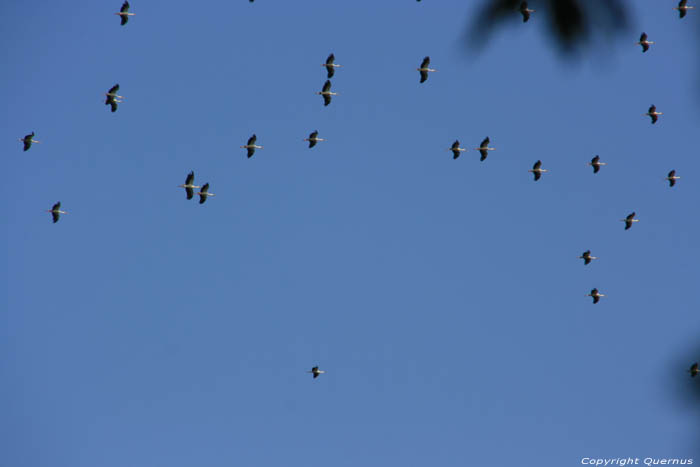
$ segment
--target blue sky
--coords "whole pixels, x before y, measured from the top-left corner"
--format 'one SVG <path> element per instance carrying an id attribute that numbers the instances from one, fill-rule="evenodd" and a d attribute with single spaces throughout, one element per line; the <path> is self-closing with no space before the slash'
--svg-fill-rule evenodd
<path id="1" fill-rule="evenodd" d="M 0 331 L 1 456 L 9 467 L 273 466 L 580 465 L 581 457 L 697 457 L 699 405 L 675 396 L 677 388 L 696 383 L 684 372 L 699 356 L 698 278 L 700 113 L 696 40 L 700 14 L 697 9 L 680 22 L 670 2 L 641 1 L 631 10 L 632 26 L 612 43 L 600 41 L 578 61 L 561 60 L 547 33 L 544 12 L 498 30 L 481 54 L 464 54 L 464 30 L 476 8 L 458 1 L 349 2 L 212 1 L 204 3 L 133 0 L 129 24 L 119 27 L 118 2 L 13 2 L 4 8 L 1 90 L 4 116 L 0 132 L 6 163 L 7 308 Z M 326 79 L 321 64 L 331 51 L 342 66 L 332 81 L 339 94 L 327 108 L 317 94 Z M 181 185 L 190 170 L 217 195 L 202 205 L 186 200 Z M 103 103 L 103 93 L 116 82 L 126 99 L 114 115 Z M 416 68 L 427 54 L 438 71 L 421 85 Z M 264 147 L 248 160 L 240 147 L 253 132 Z M 487 134 L 496 150 L 482 163 L 474 149 Z M 45 210 L 59 199 L 68 213 L 54 226 Z M 527 171 L 538 158 L 550 172 L 535 184 Z M 40 143 L 24 154 L 17 139 L 34 130 Z M 471 149 L 455 161 L 447 149 L 456 138 Z M 635 43 L 643 29 L 656 44 L 644 55 Z M 328 140 L 311 149 L 302 141 L 313 129 Z M 608 164 L 595 176 L 586 163 L 596 153 Z M 653 102 L 664 115 L 655 126 L 643 114 Z M 640 222 L 627 232 L 619 219 L 636 210 Z M 594 286 L 607 296 L 595 307 L 585 295 Z M 577 257 L 588 248 L 601 259 L 586 267 Z M 662 178 L 673 168 L 682 178 L 672 190 Z M 315 364 L 328 372 L 314 381 L 306 372 Z"/>

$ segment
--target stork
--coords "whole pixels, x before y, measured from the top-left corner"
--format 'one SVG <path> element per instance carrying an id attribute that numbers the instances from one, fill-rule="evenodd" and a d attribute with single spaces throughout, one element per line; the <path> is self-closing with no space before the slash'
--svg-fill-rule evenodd
<path id="1" fill-rule="evenodd" d="M 185 184 L 178 186 L 186 189 L 186 197 L 188 200 L 193 198 L 194 193 L 192 189 L 197 189 L 202 187 L 194 185 L 194 173 L 195 172 L 191 171 L 186 178 Z"/>
<path id="2" fill-rule="evenodd" d="M 474 149 L 479 151 L 481 155 L 480 160 L 480 161 L 484 161 L 487 157 L 488 155 L 488 151 L 491 151 L 496 149 L 494 148 L 488 147 L 490 140 L 488 136 L 481 142 L 481 143 L 479 147 Z"/>
<path id="3" fill-rule="evenodd" d="M 669 181 L 670 188 L 671 187 L 673 187 L 678 179 L 680 179 L 680 177 L 675 175 L 676 171 L 675 169 L 670 171 L 665 179 L 665 180 Z"/>
<path id="4" fill-rule="evenodd" d="M 650 45 L 655 43 L 655 42 L 647 40 L 648 36 L 645 32 L 643 32 L 640 37 L 640 39 L 637 43 L 637 44 L 642 46 L 643 53 L 649 50 Z"/>
<path id="5" fill-rule="evenodd" d="M 437 72 L 437 70 L 435 69 L 429 68 L 430 60 L 430 56 L 425 56 L 419 68 L 416 70 L 420 72 L 420 83 L 421 83 L 425 82 L 428 78 L 428 73 L 431 72 Z"/>
<path id="6" fill-rule="evenodd" d="M 528 10 L 528 5 L 527 1 L 522 1 L 520 5 L 519 10 L 523 17 L 523 22 L 527 22 L 530 18 L 530 14 L 535 12 L 535 10 L 529 9 Z"/>
<path id="7" fill-rule="evenodd" d="M 606 296 L 603 294 L 599 293 L 598 289 L 597 288 L 593 288 L 590 292 L 591 293 L 585 295 L 593 298 L 593 304 L 595 304 L 599 302 L 600 298 Z"/>
<path id="8" fill-rule="evenodd" d="M 696 8 L 693 6 L 688 6 L 687 4 L 687 0 L 680 0 L 678 4 L 678 6 L 673 8 L 674 9 L 679 11 L 679 16 L 681 19 L 685 17 L 688 9 L 689 10 Z"/>
<path id="9" fill-rule="evenodd" d="M 309 137 L 304 139 L 303 141 L 308 141 L 309 143 L 309 148 L 313 148 L 318 142 L 326 141 L 324 140 L 326 139 L 318 138 L 318 131 L 316 130 L 311 133 L 310 133 Z"/>
<path id="10" fill-rule="evenodd" d="M 209 183 L 205 183 L 201 188 L 201 190 L 197 193 L 200 197 L 199 204 L 201 204 L 205 203 L 205 202 L 209 196 L 215 196 L 214 192 L 213 194 L 208 192 L 209 187 Z"/>
<path id="11" fill-rule="evenodd" d="M 600 157 L 601 156 L 597 155 L 596 156 L 592 158 L 590 162 L 587 164 L 593 167 L 593 172 L 594 174 L 599 172 L 601 166 L 607 165 L 608 164 L 604 162 L 600 162 Z"/>
<path id="12" fill-rule="evenodd" d="M 111 112 L 116 112 L 118 107 L 118 103 L 122 103 L 124 98 L 123 96 L 116 94 L 120 88 L 119 84 L 115 84 L 114 86 L 109 89 L 107 93 L 105 93 L 106 96 L 105 105 L 111 105 Z"/>
<path id="13" fill-rule="evenodd" d="M 333 77 L 334 76 L 335 68 L 339 68 L 343 65 L 333 63 L 335 59 L 333 52 L 327 58 L 326 63 L 320 65 L 324 67 L 325 67 L 327 71 L 327 78 L 329 79 Z"/>
<path id="14" fill-rule="evenodd" d="M 315 366 L 309 371 L 306 372 L 312 374 L 314 379 L 318 377 L 320 374 L 324 374 L 326 372 L 322 370 L 320 370 L 318 366 Z"/>
<path id="15" fill-rule="evenodd" d="M 263 149 L 263 146 L 256 145 L 255 143 L 257 139 L 257 138 L 256 134 L 253 134 L 248 140 L 246 145 L 243 145 L 239 147 L 247 149 L 247 157 L 250 158 L 254 155 L 256 149 Z"/>
<path id="16" fill-rule="evenodd" d="M 461 152 L 464 152 L 468 150 L 460 147 L 460 143 L 459 140 L 455 140 L 450 149 L 449 147 L 448 150 L 452 151 L 453 155 L 453 159 L 457 159 L 460 155 Z"/>
<path id="17" fill-rule="evenodd" d="M 598 259 L 597 257 L 591 255 L 591 251 L 590 250 L 586 250 L 579 258 L 584 260 L 584 264 L 587 265 L 593 260 Z"/>
<path id="18" fill-rule="evenodd" d="M 24 137 L 25 138 L 20 138 L 19 141 L 23 142 L 24 146 L 23 150 L 25 151 L 29 150 L 33 142 L 34 143 L 40 143 L 40 141 L 34 140 L 33 137 L 35 136 L 35 132 L 33 131 L 29 134 Z"/>
<path id="19" fill-rule="evenodd" d="M 528 170 L 528 172 L 530 172 L 534 174 L 534 181 L 538 181 L 543 173 L 548 172 L 549 171 L 545 169 L 541 169 L 542 162 L 539 159 L 533 166 L 533 168 Z"/>
<path id="20" fill-rule="evenodd" d="M 61 204 L 60 200 L 52 206 L 51 210 L 47 210 L 46 212 L 52 213 L 53 223 L 57 223 L 60 217 L 60 214 L 68 214 L 68 212 L 60 210 Z"/>
<path id="21" fill-rule="evenodd" d="M 321 95 L 323 95 L 322 96 L 324 100 L 324 106 L 328 106 L 331 102 L 331 96 L 335 96 L 340 94 L 339 93 L 331 92 L 331 81 L 327 80 L 324 85 L 322 89 L 322 91 L 315 93 Z"/>
<path id="22" fill-rule="evenodd" d="M 656 107 L 655 105 L 651 105 L 647 113 L 643 114 L 645 116 L 649 116 L 651 119 L 651 123 L 654 124 L 657 122 L 659 116 L 664 114 L 662 112 L 658 112 L 656 111 Z"/>
<path id="23" fill-rule="evenodd" d="M 696 362 L 692 364 L 689 370 L 688 370 L 691 376 L 692 377 L 696 377 L 700 371 L 699 368 L 699 366 L 697 362 Z"/>
<path id="24" fill-rule="evenodd" d="M 635 222 L 639 222 L 639 220 L 634 218 L 636 214 L 634 211 L 627 216 L 623 219 L 620 220 L 624 222 L 625 222 L 625 230 L 626 230 L 630 229 Z"/>
<path id="25" fill-rule="evenodd" d="M 123 26 L 128 22 L 129 16 L 134 16 L 134 13 L 129 13 L 129 10 L 130 6 L 128 1 L 124 1 L 124 2 L 119 12 L 114 15 L 119 15 L 121 19 L 121 25 Z"/>

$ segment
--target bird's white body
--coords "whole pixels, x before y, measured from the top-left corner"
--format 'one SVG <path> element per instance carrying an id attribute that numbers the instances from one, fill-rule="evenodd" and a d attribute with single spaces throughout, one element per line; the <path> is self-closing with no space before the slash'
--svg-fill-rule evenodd
<path id="1" fill-rule="evenodd" d="M 42 142 L 32 139 L 30 139 L 31 144 L 32 143 L 35 143 L 39 144 Z M 23 138 L 19 138 L 18 141 L 24 142 L 26 140 Z"/>
<path id="2" fill-rule="evenodd" d="M 250 145 L 244 145 L 240 146 L 241 148 L 252 149 L 263 149 L 263 146 L 252 144 Z"/>
<path id="3" fill-rule="evenodd" d="M 311 142 L 312 141 L 319 142 L 326 141 L 325 139 L 316 137 L 314 138 L 304 138 L 303 141 Z"/>

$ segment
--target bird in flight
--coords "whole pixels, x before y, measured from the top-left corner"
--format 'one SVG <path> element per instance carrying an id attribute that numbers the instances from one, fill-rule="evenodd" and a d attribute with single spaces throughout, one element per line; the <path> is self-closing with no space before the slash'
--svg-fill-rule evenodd
<path id="1" fill-rule="evenodd" d="M 316 130 L 311 133 L 310 133 L 309 137 L 304 139 L 303 141 L 308 141 L 309 143 L 309 148 L 313 148 L 317 143 L 318 142 L 325 141 L 325 139 L 319 138 L 318 137 L 318 131 Z"/>
<path id="2" fill-rule="evenodd" d="M 534 174 L 534 181 L 538 181 L 541 177 L 542 173 L 548 172 L 549 171 L 545 169 L 541 169 L 542 162 L 539 159 L 533 166 L 533 168 L 528 170 L 530 172 Z"/>
<path id="3" fill-rule="evenodd" d="M 633 212 L 632 212 L 625 218 L 620 220 L 624 222 L 625 222 L 625 230 L 626 230 L 630 229 L 635 222 L 639 222 L 639 220 L 634 218 L 636 214 L 637 213 Z"/>
<path id="4" fill-rule="evenodd" d="M 599 302 L 600 298 L 606 296 L 603 294 L 599 293 L 599 292 L 597 288 L 593 288 L 590 293 L 585 296 L 589 296 L 593 298 L 593 304 L 595 304 Z"/>
<path id="5" fill-rule="evenodd" d="M 662 112 L 658 112 L 656 111 L 656 107 L 655 105 L 651 105 L 647 113 L 646 113 L 642 115 L 649 116 L 651 119 L 651 123 L 654 124 L 657 122 L 659 116 L 664 114 Z"/>
<path id="6" fill-rule="evenodd" d="M 327 58 L 326 63 L 320 65 L 324 67 L 325 67 L 327 71 L 327 78 L 329 79 L 333 77 L 335 72 L 335 68 L 338 68 L 342 66 L 342 65 L 334 63 L 335 59 L 334 55 L 332 52 Z"/>
<path id="7" fill-rule="evenodd" d="M 200 196 L 199 204 L 203 204 L 206 202 L 207 198 L 211 196 L 215 196 L 215 194 L 213 193 L 208 192 L 209 187 L 209 183 L 205 183 L 197 194 Z"/>
<path id="8" fill-rule="evenodd" d="M 483 161 L 487 158 L 488 154 L 488 151 L 496 150 L 495 149 L 488 146 L 490 142 L 490 140 L 488 136 L 481 142 L 481 143 L 479 147 L 474 149 L 479 151 L 481 155 L 480 160 Z"/>
<path id="9" fill-rule="evenodd" d="M 693 363 L 695 364 L 692 364 L 689 370 L 691 377 L 696 377 L 700 371 L 699 370 L 699 366 L 697 362 Z"/>
<path id="10" fill-rule="evenodd" d="M 33 137 L 35 136 L 35 132 L 33 131 L 29 134 L 24 137 L 18 140 L 24 143 L 23 150 L 25 151 L 29 150 L 33 142 L 34 143 L 40 143 L 40 141 L 34 140 Z"/>
<path id="11" fill-rule="evenodd" d="M 331 92 L 331 81 L 327 80 L 324 85 L 322 89 L 322 91 L 316 93 L 323 96 L 324 102 L 324 106 L 328 106 L 331 102 L 332 95 L 333 96 L 339 95 L 339 93 Z"/>
<path id="12" fill-rule="evenodd" d="M 53 223 L 57 223 L 60 217 L 60 214 L 68 214 L 68 212 L 60 210 L 61 204 L 60 200 L 52 206 L 51 210 L 47 210 L 47 212 L 52 213 Z"/>
<path id="13" fill-rule="evenodd" d="M 676 170 L 671 170 L 665 178 L 665 180 L 669 181 L 670 188 L 671 187 L 673 187 L 678 179 L 680 179 L 680 177 L 675 175 L 676 174 Z"/>
<path id="14" fill-rule="evenodd" d="M 649 50 L 651 44 L 655 44 L 654 43 L 653 41 L 648 41 L 648 35 L 644 32 L 640 35 L 640 39 L 637 43 L 637 44 L 642 46 L 643 53 Z"/>
<path id="15" fill-rule="evenodd" d="M 584 259 L 584 264 L 587 265 L 593 260 L 598 259 L 597 257 L 591 255 L 591 251 L 590 250 L 586 250 L 579 258 L 580 259 Z"/>
<path id="16" fill-rule="evenodd" d="M 200 188 L 202 187 L 194 185 L 194 178 L 195 176 L 193 171 L 191 171 L 186 178 L 185 184 L 178 186 L 186 189 L 186 197 L 188 200 L 193 198 L 194 193 L 193 189 Z"/>
<path id="17" fill-rule="evenodd" d="M 428 78 L 428 73 L 431 72 L 437 72 L 437 70 L 435 69 L 429 68 L 430 60 L 430 56 L 425 56 L 419 68 L 416 70 L 420 72 L 420 83 L 421 83 L 425 82 Z"/>
<path id="18" fill-rule="evenodd" d="M 678 6 L 673 8 L 674 9 L 679 11 L 679 16 L 681 19 L 685 17 L 688 10 L 694 9 L 696 7 L 692 6 L 688 6 L 687 4 L 687 0 L 680 0 L 678 4 Z"/>
<path id="19" fill-rule="evenodd" d="M 121 20 L 121 25 L 123 26 L 128 22 L 129 16 L 134 16 L 134 13 L 129 13 L 129 10 L 130 6 L 128 1 L 124 1 L 120 10 L 120 12 L 116 13 L 115 14 L 115 15 L 119 15 Z"/>
<path id="20" fill-rule="evenodd" d="M 315 366 L 309 371 L 306 372 L 312 374 L 314 379 L 318 377 L 320 374 L 324 374 L 326 372 L 322 370 L 320 370 L 318 366 Z"/>
<path id="21" fill-rule="evenodd" d="M 119 103 L 123 102 L 124 97 L 116 94 L 120 88 L 119 84 L 115 84 L 114 86 L 109 89 L 107 93 L 105 93 L 106 96 L 105 105 L 111 105 L 111 112 L 116 112 Z"/>
<path id="22" fill-rule="evenodd" d="M 256 149 L 263 149 L 263 146 L 255 145 L 257 138 L 256 134 L 253 134 L 248 140 L 246 145 L 243 145 L 239 147 L 247 149 L 247 157 L 250 158 L 254 155 Z"/>
<path id="23" fill-rule="evenodd" d="M 597 155 L 587 164 L 593 167 L 593 173 L 598 173 L 602 165 L 603 166 L 608 164 L 604 162 L 600 162 L 600 157 L 601 156 Z"/>
<path id="24" fill-rule="evenodd" d="M 460 143 L 459 140 L 455 140 L 451 147 L 447 149 L 453 152 L 453 159 L 457 159 L 460 155 L 461 152 L 464 152 L 468 150 L 460 147 Z"/>
<path id="25" fill-rule="evenodd" d="M 535 12 L 535 10 L 529 9 L 528 10 L 528 5 L 527 1 L 522 1 L 520 5 L 519 10 L 523 17 L 523 22 L 527 22 L 530 18 L 530 14 Z"/>

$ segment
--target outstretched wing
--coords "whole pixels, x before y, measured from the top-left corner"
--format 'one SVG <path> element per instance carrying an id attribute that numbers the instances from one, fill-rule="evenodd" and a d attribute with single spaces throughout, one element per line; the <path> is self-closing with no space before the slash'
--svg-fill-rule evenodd
<path id="1" fill-rule="evenodd" d="M 420 68 L 426 68 L 429 66 L 430 62 L 430 58 L 429 56 L 425 56 L 421 64 Z"/>
<path id="2" fill-rule="evenodd" d="M 108 94 L 114 94 L 119 91 L 120 86 L 118 85 L 120 84 L 115 84 L 114 86 L 109 89 Z"/>
<path id="3" fill-rule="evenodd" d="M 187 187 L 185 188 L 186 192 L 186 199 L 188 199 L 188 200 L 193 198 L 193 193 L 194 195 L 193 189 L 189 187 Z"/>
<path id="4" fill-rule="evenodd" d="M 110 104 L 111 108 L 111 112 L 116 112 L 118 107 L 117 101 L 113 99 L 108 102 Z"/>
<path id="5" fill-rule="evenodd" d="M 537 181 L 541 178 L 541 173 L 539 172 L 534 172 L 534 180 Z"/>
<path id="6" fill-rule="evenodd" d="M 255 149 L 254 147 L 251 147 L 247 148 L 247 157 L 250 158 L 254 155 L 255 151 Z"/>
<path id="7" fill-rule="evenodd" d="M 594 173 L 598 173 L 600 169 L 600 165 L 596 164 L 595 165 L 594 163 L 593 168 Z"/>
<path id="8" fill-rule="evenodd" d="M 428 73 L 425 71 L 421 70 L 420 73 L 421 78 L 420 79 L 420 83 L 422 83 L 426 81 L 428 77 Z"/>
<path id="9" fill-rule="evenodd" d="M 490 142 L 490 138 L 487 136 L 481 143 L 480 147 L 484 148 L 488 147 L 488 145 Z"/>
<path id="10" fill-rule="evenodd" d="M 488 151 L 485 149 L 480 149 L 480 155 L 481 153 L 480 161 L 484 161 L 487 157 L 488 155 Z"/>
<path id="11" fill-rule="evenodd" d="M 326 66 L 327 72 L 327 78 L 329 79 L 333 77 L 334 75 L 334 67 L 330 66 Z"/>
<path id="12" fill-rule="evenodd" d="M 256 142 L 257 138 L 256 134 L 253 134 L 248 140 L 247 145 L 254 145 Z"/>
<path id="13" fill-rule="evenodd" d="M 128 1 L 125 1 L 122 6 L 120 10 L 121 13 L 125 13 L 129 11 L 130 6 Z"/>
<path id="14" fill-rule="evenodd" d="M 331 102 L 331 95 L 325 94 L 323 94 L 324 104 L 324 106 L 328 106 Z"/>
<path id="15" fill-rule="evenodd" d="M 192 170 L 187 176 L 186 178 L 185 185 L 193 185 L 194 179 L 194 173 Z"/>
<path id="16" fill-rule="evenodd" d="M 542 164 L 541 160 L 538 160 L 533 166 L 533 170 L 539 170 Z"/>

